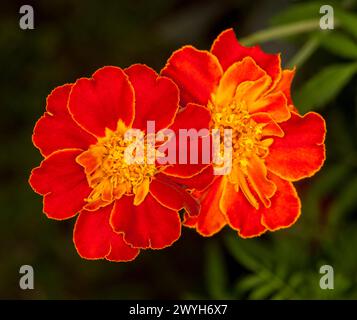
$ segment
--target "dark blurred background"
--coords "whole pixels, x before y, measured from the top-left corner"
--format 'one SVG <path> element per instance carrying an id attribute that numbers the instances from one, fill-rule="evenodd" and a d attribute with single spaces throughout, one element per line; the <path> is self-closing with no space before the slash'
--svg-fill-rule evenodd
<path id="1" fill-rule="evenodd" d="M 246 1 L 241 0 L 199 1 L 166 0 L 136 1 L 110 1 L 64 0 L 14 1 L 6 0 L 0 4 L 0 103 L 1 107 L 0 126 L 1 147 L 0 158 L 0 298 L 41 299 L 100 299 L 155 298 L 301 299 L 357 299 L 357 214 L 357 77 L 357 18 L 356 1 L 308 1 L 268 0 Z M 91 74 L 103 65 L 115 65 L 125 67 L 138 62 L 147 64 L 160 71 L 172 51 L 186 44 L 192 44 L 201 49 L 209 49 L 211 43 L 219 33 L 229 27 L 234 27 L 239 37 L 246 45 L 261 44 L 267 52 L 281 52 L 285 68 L 297 65 L 297 74 L 293 88 L 295 104 L 302 113 L 315 109 L 323 114 L 328 124 L 327 161 L 323 169 L 313 178 L 298 183 L 297 187 L 302 199 L 302 216 L 292 228 L 250 240 L 241 240 L 233 231 L 226 228 L 209 240 L 198 236 L 193 230 L 185 229 L 180 240 L 171 247 L 161 251 L 145 251 L 132 263 L 120 263 L 81 260 L 71 242 L 74 219 L 63 222 L 48 220 L 42 212 L 42 199 L 31 190 L 27 182 L 31 169 L 39 164 L 41 156 L 31 143 L 32 128 L 45 109 L 45 100 L 50 91 L 57 86 Z M 317 26 L 321 15 L 318 9 L 324 4 L 331 4 L 335 13 L 335 30 L 323 31 Z M 35 290 L 21 290 L 18 283 L 20 265 L 32 265 L 35 272 Z M 19 26 L 19 8 L 25 4 L 33 5 L 35 15 L 35 30 L 21 30 Z M 332 265 L 335 274 L 334 290 L 322 290 L 319 285 L 320 278 L 319 269 L 324 264 Z"/>

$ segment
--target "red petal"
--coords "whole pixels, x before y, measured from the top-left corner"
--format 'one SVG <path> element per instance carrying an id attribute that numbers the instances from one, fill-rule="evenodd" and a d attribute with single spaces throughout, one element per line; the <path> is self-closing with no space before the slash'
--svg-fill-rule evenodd
<path id="1" fill-rule="evenodd" d="M 69 149 L 52 153 L 49 157 L 42 161 L 41 165 L 33 170 L 30 177 L 29 182 L 34 191 L 44 196 L 44 211 L 49 218 L 61 220 L 72 217 L 80 211 L 85 204 L 85 199 L 92 190 L 88 185 L 86 177 L 82 167 L 76 163 L 75 158 L 83 151 L 76 149 Z"/>
<path id="2" fill-rule="evenodd" d="M 161 74 L 170 78 L 178 85 L 181 93 L 181 105 L 184 106 L 188 103 L 195 103 L 203 105 L 206 105 L 217 85 L 222 75 L 222 69 L 216 57 L 207 51 L 202 51 L 190 46 L 186 46 L 176 51 L 175 51 L 169 59 Z"/>
<path id="3" fill-rule="evenodd" d="M 124 242 L 123 235 L 114 233 L 109 223 L 110 214 L 113 206 L 108 206 L 94 212 L 82 211 L 78 217 L 75 225 L 73 239 L 78 253 L 82 258 L 89 259 L 100 259 L 105 258 L 114 261 L 129 261 L 135 259 L 139 252 L 139 250 L 130 246 Z"/>
<path id="4" fill-rule="evenodd" d="M 316 113 L 310 112 L 303 116 L 293 113 L 290 119 L 280 125 L 285 134 L 283 138 L 274 138 L 274 143 L 270 146 L 268 155 L 265 160 L 268 169 L 284 179 L 292 181 L 298 180 L 307 177 L 311 176 L 317 172 L 321 167 L 325 159 L 325 149 L 324 142 L 326 130 L 324 119 Z"/>
<path id="5" fill-rule="evenodd" d="M 295 189 L 292 183 L 282 179 L 270 173 L 268 176 L 274 183 L 277 187 L 277 191 L 271 199 L 271 204 L 270 208 L 261 207 L 262 222 L 269 230 L 273 231 L 277 230 L 281 228 L 286 228 L 292 225 L 298 218 L 300 216 L 301 204 Z"/>
<path id="6" fill-rule="evenodd" d="M 183 186 L 185 189 L 190 190 L 196 190 L 201 191 L 207 188 L 212 183 L 215 176 L 213 172 L 213 167 L 214 166 L 210 165 L 209 166 L 199 173 L 191 177 L 187 178 L 178 177 L 174 176 L 169 176 L 169 179 Z M 165 172 L 162 173 L 165 174 Z"/>
<path id="7" fill-rule="evenodd" d="M 125 70 L 126 73 L 129 77 L 129 79 L 135 90 L 135 118 L 132 127 L 145 131 L 147 127 L 147 121 L 151 120 L 155 121 L 155 129 L 158 131 L 171 125 L 178 109 L 179 101 L 179 92 L 177 87 L 173 81 L 165 77 L 161 77 L 152 69 L 144 65 L 136 64 Z"/>
<path id="8" fill-rule="evenodd" d="M 67 105 L 69 94 L 72 87 L 70 83 L 53 90 L 47 98 L 46 108 L 47 112 L 42 116 L 36 124 L 33 135 L 33 142 L 35 146 L 39 148 L 42 154 L 46 156 L 57 150 L 68 148 L 75 148 L 86 149 L 90 144 L 94 144 L 96 141 L 95 137 L 89 134 L 77 125 L 68 112 Z"/>
<path id="9" fill-rule="evenodd" d="M 157 174 L 150 184 L 150 192 L 153 197 L 161 204 L 166 207 L 173 210 L 178 211 L 182 209 L 186 209 L 191 215 L 197 215 L 200 207 L 198 202 L 185 190 L 183 186 L 178 184 L 171 180 L 166 176 L 162 174 Z"/>
<path id="10" fill-rule="evenodd" d="M 244 194 L 240 191 L 236 192 L 233 185 L 230 183 L 226 183 L 221 200 L 220 205 L 221 210 L 225 213 L 228 219 L 229 224 L 233 229 L 237 230 L 240 236 L 244 238 L 259 236 L 266 231 L 266 227 L 261 223 L 262 215 L 261 211 L 256 209 L 249 203 Z"/>
<path id="11" fill-rule="evenodd" d="M 202 129 L 206 129 L 208 130 L 211 119 L 210 112 L 204 107 L 194 104 L 189 104 L 177 114 L 174 124 L 169 128 L 174 131 L 176 136 L 176 141 L 172 140 L 167 143 L 176 143 L 176 163 L 169 166 L 164 171 L 165 174 L 179 177 L 191 177 L 200 172 L 209 165 L 202 163 L 202 159 L 203 147 L 206 141 L 210 142 L 209 136 L 190 139 L 180 135 L 180 130 L 186 129 L 187 130 L 194 129 L 198 132 Z M 195 151 L 198 156 L 198 164 L 190 164 L 191 160 L 190 156 L 191 150 L 191 146 L 190 142 L 192 142 L 193 147 L 192 151 Z M 180 137 L 183 142 L 186 142 L 187 150 L 180 150 Z M 181 163 L 179 156 L 186 154 L 187 164 Z M 210 154 L 208 154 L 208 161 L 209 163 Z M 208 152 L 210 151 L 205 149 L 204 152 Z"/>
<path id="12" fill-rule="evenodd" d="M 133 196 L 124 196 L 115 202 L 111 217 L 111 224 L 116 232 L 123 232 L 125 241 L 135 247 L 140 248 L 146 248 L 161 249 L 171 245 L 180 237 L 181 229 L 180 217 L 176 211 L 169 209 L 163 206 L 156 201 L 151 194 L 148 194 L 143 202 L 138 206 L 133 206 Z"/>
<path id="13" fill-rule="evenodd" d="M 280 56 L 275 54 L 267 54 L 262 51 L 259 46 L 249 47 L 245 47 L 239 44 L 234 32 L 233 29 L 228 29 L 224 31 L 217 37 L 212 46 L 211 51 L 218 59 L 224 70 L 228 69 L 229 66 L 236 62 L 241 60 L 246 57 L 249 56 L 263 69 L 270 75 L 274 82 L 280 77 L 281 70 L 280 63 Z"/>
<path id="14" fill-rule="evenodd" d="M 101 137 L 105 136 L 105 128 L 109 128 L 113 131 L 117 129 L 118 120 L 122 120 L 128 128 L 131 125 L 134 118 L 134 91 L 126 75 L 120 68 L 114 67 L 104 67 L 95 72 L 91 79 L 85 78 L 77 80 L 72 89 L 69 102 L 69 109 L 75 120 L 85 129 L 96 136 Z"/>
<path id="15" fill-rule="evenodd" d="M 192 222 L 189 217 L 185 216 L 185 225 L 191 227 L 195 224 L 196 229 L 201 235 L 206 236 L 211 236 L 220 231 L 226 224 L 226 220 L 220 209 L 219 204 L 225 182 L 225 179 L 221 177 L 218 177 L 208 190 L 204 193 L 200 199 L 201 203 L 201 208 L 200 213 L 198 217 L 193 217 Z"/>

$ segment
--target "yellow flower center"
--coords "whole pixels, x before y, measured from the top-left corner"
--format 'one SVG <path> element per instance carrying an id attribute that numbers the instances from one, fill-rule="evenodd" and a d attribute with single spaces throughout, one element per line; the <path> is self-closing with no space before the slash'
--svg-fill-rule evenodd
<path id="1" fill-rule="evenodd" d="M 257 123 L 248 112 L 248 107 L 244 101 L 233 100 L 228 106 L 218 108 L 212 101 L 208 105 L 212 113 L 212 129 L 218 129 L 220 133 L 220 147 L 221 157 L 223 157 L 224 141 L 224 135 L 225 129 L 232 129 L 232 169 L 227 177 L 229 182 L 233 185 L 237 193 L 240 187 L 250 203 L 257 208 L 258 204 L 254 196 L 251 192 L 251 188 L 246 181 L 249 174 L 249 167 L 256 157 L 263 158 L 267 156 L 272 139 L 263 139 L 262 133 L 265 124 Z"/>
<path id="2" fill-rule="evenodd" d="M 116 131 L 112 131 L 107 128 L 105 137 L 98 139 L 97 144 L 90 146 L 88 150 L 84 152 L 77 157 L 77 162 L 84 167 L 89 185 L 93 190 L 86 200 L 88 204 L 84 207 L 88 210 L 95 210 L 110 203 L 115 199 L 119 199 L 124 195 L 134 195 L 134 204 L 139 205 L 145 198 L 148 193 L 151 179 L 157 172 L 155 164 L 148 163 L 146 155 L 147 153 L 147 143 L 142 143 L 143 148 L 138 156 L 136 147 L 128 158 L 127 148 L 134 143 L 136 138 L 130 139 L 125 139 L 124 135 L 128 128 L 120 121 Z M 140 162 L 132 160 L 135 158 L 136 160 L 141 159 Z"/>

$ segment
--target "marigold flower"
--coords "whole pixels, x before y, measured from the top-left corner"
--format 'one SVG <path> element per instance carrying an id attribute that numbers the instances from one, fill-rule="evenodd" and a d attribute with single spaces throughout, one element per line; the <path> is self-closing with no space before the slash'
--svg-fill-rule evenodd
<path id="1" fill-rule="evenodd" d="M 199 215 L 195 217 L 186 216 L 185 225 L 196 228 L 198 232 L 205 236 L 213 235 L 228 223 L 234 229 L 243 237 L 251 237 L 259 235 L 268 230 L 272 231 L 290 226 L 299 218 L 301 208 L 300 201 L 292 182 L 311 176 L 320 169 L 325 159 L 325 149 L 324 142 L 326 129 L 324 119 L 314 111 L 301 116 L 294 106 L 290 94 L 290 88 L 295 70 L 281 70 L 280 55 L 266 54 L 258 47 L 245 47 L 239 44 L 232 29 L 228 29 L 220 34 L 213 44 L 210 52 L 198 50 L 191 46 L 185 46 L 174 53 L 169 59 L 161 74 L 170 77 L 180 87 L 181 101 L 183 106 L 187 103 L 195 103 L 206 107 L 212 114 L 211 129 L 232 129 L 232 171 L 224 176 L 217 176 L 212 184 L 203 192 L 197 192 L 201 202 L 201 210 Z"/>
<path id="2" fill-rule="evenodd" d="M 198 203 L 185 189 L 199 188 L 200 183 L 193 176 L 201 170 L 203 166 L 175 165 L 168 167 L 157 163 L 129 164 L 124 161 L 124 152 L 128 143 L 123 136 L 129 128 L 137 128 L 146 135 L 146 121 L 155 121 L 156 130 L 167 128 L 174 130 L 178 128 L 208 128 L 211 114 L 204 108 L 191 103 L 179 111 L 179 93 L 177 87 L 172 80 L 159 75 L 147 66 L 138 64 L 123 70 L 116 67 L 105 67 L 95 72 L 91 78 L 82 78 L 73 83 L 56 88 L 47 98 L 46 112 L 36 124 L 33 135 L 33 142 L 45 158 L 39 167 L 32 170 L 29 182 L 34 190 L 43 196 L 43 211 L 50 218 L 59 220 L 71 218 L 79 213 L 75 226 L 73 239 L 78 252 L 83 258 L 92 259 L 104 258 L 115 261 L 128 261 L 134 259 L 142 248 L 160 249 L 170 245 L 179 238 L 181 230 L 181 222 L 178 211 L 184 208 L 192 214 L 198 213 Z"/>

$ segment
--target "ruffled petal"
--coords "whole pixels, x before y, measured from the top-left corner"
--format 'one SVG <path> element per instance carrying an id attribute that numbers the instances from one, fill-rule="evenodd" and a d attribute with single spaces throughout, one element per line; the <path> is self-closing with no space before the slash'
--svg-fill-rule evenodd
<path id="1" fill-rule="evenodd" d="M 277 191 L 271 199 L 271 206 L 267 208 L 262 207 L 261 210 L 262 218 L 262 222 L 269 230 L 274 231 L 282 228 L 286 228 L 294 224 L 300 215 L 301 211 L 301 206 L 299 198 L 295 189 L 292 183 L 282 179 L 271 173 L 268 176 L 274 183 L 277 187 Z"/>
<path id="2" fill-rule="evenodd" d="M 128 76 L 131 83 L 135 91 L 135 118 L 132 127 L 146 131 L 147 127 L 147 121 L 155 121 L 155 129 L 158 131 L 171 125 L 178 110 L 179 104 L 179 91 L 175 83 L 168 78 L 159 76 L 154 70 L 145 65 L 137 64 L 126 69 L 125 72 Z"/>
<path id="3" fill-rule="evenodd" d="M 40 166 L 32 170 L 29 182 L 34 191 L 44 196 L 43 205 L 43 212 L 50 218 L 60 220 L 71 218 L 79 212 L 85 204 L 85 198 L 90 194 L 91 189 L 88 185 L 86 177 L 82 167 L 76 163 L 75 159 L 81 152 L 81 150 L 75 149 L 68 149 L 52 153 L 47 159 L 43 160 Z"/>
<path id="4" fill-rule="evenodd" d="M 215 90 L 222 75 L 222 69 L 216 57 L 207 51 L 202 51 L 190 46 L 186 46 L 174 52 L 161 72 L 161 74 L 170 78 L 178 85 L 181 95 L 181 105 L 184 106 L 188 103 L 195 103 L 203 105 L 207 104 L 211 96 L 211 93 Z"/>
<path id="5" fill-rule="evenodd" d="M 211 140 L 209 134 L 209 126 L 211 119 L 210 111 L 202 106 L 190 103 L 177 114 L 174 124 L 170 128 L 175 134 L 175 139 L 172 139 L 166 143 L 168 144 L 172 143 L 176 144 L 176 158 L 175 163 L 168 166 L 162 173 L 172 176 L 187 178 L 196 175 L 204 169 L 210 164 L 211 154 L 210 152 L 211 146 Z M 197 164 L 192 163 L 191 152 L 197 155 Z M 180 148 L 180 140 L 182 144 L 186 149 Z M 185 135 L 182 130 L 187 131 L 188 136 Z M 204 128 L 207 132 L 199 131 Z M 193 129 L 191 136 L 190 129 Z M 183 163 L 186 159 L 187 164 Z M 210 147 L 206 149 L 206 145 Z M 202 154 L 206 152 L 204 157 Z M 203 161 L 205 157 L 207 161 Z M 195 135 L 195 133 L 199 134 L 201 135 Z"/>
<path id="6" fill-rule="evenodd" d="M 212 184 L 215 177 L 213 170 L 213 167 L 214 166 L 210 165 L 204 169 L 199 173 L 195 175 L 188 178 L 172 176 L 169 176 L 169 179 L 174 182 L 181 185 L 184 188 L 191 191 L 202 191 L 207 188 Z M 163 174 L 165 174 L 164 171 Z"/>
<path id="7" fill-rule="evenodd" d="M 139 253 L 139 250 L 130 246 L 124 242 L 122 234 L 118 234 L 113 231 L 109 223 L 112 206 L 107 206 L 94 212 L 82 211 L 78 217 L 75 225 L 73 238 L 75 246 L 79 255 L 83 258 L 88 259 L 100 259 L 105 258 L 112 261 L 130 261 L 136 258 Z"/>
<path id="8" fill-rule="evenodd" d="M 288 120 L 290 117 L 290 111 L 288 107 L 287 100 L 284 94 L 280 91 L 281 92 L 271 93 L 266 95 L 262 97 L 255 102 L 249 105 L 248 109 L 250 113 L 263 112 L 268 113 L 275 121 L 280 122 Z"/>
<path id="9" fill-rule="evenodd" d="M 244 238 L 254 237 L 260 235 L 266 231 L 266 227 L 261 223 L 262 215 L 261 211 L 254 208 L 248 201 L 244 194 L 240 190 L 237 192 L 234 187 L 231 183 L 226 183 L 223 192 L 220 203 L 220 207 L 222 211 L 227 217 L 228 223 L 233 229 L 237 230 L 239 235 Z"/>
<path id="10" fill-rule="evenodd" d="M 283 70 L 282 73 L 281 78 L 274 89 L 275 92 L 279 91 L 283 92 L 288 101 L 288 105 L 292 105 L 293 104 L 291 96 L 291 86 L 295 73 L 295 69 L 291 70 L 285 69 L 287 70 Z"/>
<path id="11" fill-rule="evenodd" d="M 190 215 L 198 215 L 200 206 L 197 200 L 193 198 L 193 196 L 181 185 L 168 178 L 162 174 L 157 174 L 150 184 L 150 193 L 159 203 L 168 208 L 177 211 L 184 209 L 189 212 Z"/>
<path id="12" fill-rule="evenodd" d="M 293 113 L 290 119 L 280 125 L 285 134 L 283 138 L 274 138 L 274 143 L 270 146 L 268 155 L 265 160 L 269 170 L 284 179 L 294 181 L 314 175 L 321 167 L 325 159 L 325 148 L 324 143 L 326 131 L 325 121 L 318 113 L 310 112 L 303 116 Z"/>
<path id="13" fill-rule="evenodd" d="M 201 203 L 201 209 L 199 215 L 196 217 L 188 217 L 186 214 L 184 225 L 191 227 L 195 226 L 198 233 L 204 236 L 211 236 L 220 231 L 226 224 L 226 218 L 222 213 L 220 209 L 219 204 L 222 193 L 226 180 L 224 177 L 218 177 L 207 191 L 204 192 L 199 199 Z"/>
<path id="14" fill-rule="evenodd" d="M 256 62 L 250 57 L 245 57 L 242 61 L 238 61 L 233 64 L 224 72 L 223 76 L 220 81 L 219 85 L 214 95 L 214 104 L 219 108 L 225 107 L 231 103 L 236 94 L 237 89 L 240 84 L 247 81 L 255 81 L 263 77 L 265 78 L 266 72 L 256 64 Z"/>
<path id="15" fill-rule="evenodd" d="M 268 54 L 262 51 L 259 46 L 249 47 L 245 47 L 240 44 L 237 39 L 233 30 L 234 29 L 227 29 L 220 34 L 216 39 L 213 44 L 211 48 L 211 52 L 217 57 L 219 61 L 222 66 L 223 70 L 227 70 L 232 64 L 243 59 L 248 56 L 252 58 L 260 67 L 266 71 L 268 75 L 272 78 L 273 82 L 278 81 L 281 75 L 280 56 L 277 54 Z"/>
<path id="16" fill-rule="evenodd" d="M 181 225 L 180 218 L 177 212 L 166 207 L 158 203 L 153 196 L 149 193 L 143 202 L 138 206 L 133 206 L 133 196 L 124 196 L 115 202 L 110 221 L 113 228 L 116 232 L 123 232 L 125 241 L 131 245 L 138 248 L 146 248 L 161 249 L 171 245 L 180 237 L 181 231 Z"/>
<path id="17" fill-rule="evenodd" d="M 74 148 L 86 149 L 90 144 L 94 144 L 96 141 L 95 137 L 91 135 L 78 126 L 69 113 L 67 107 L 68 98 L 72 87 L 72 84 L 66 84 L 53 90 L 47 98 L 46 108 L 47 112 L 43 115 L 35 125 L 34 132 L 32 137 L 34 145 L 39 149 L 44 156 L 47 156 L 53 152 L 61 149 Z"/>
<path id="18" fill-rule="evenodd" d="M 83 128 L 97 137 L 101 137 L 105 136 L 105 128 L 109 128 L 113 131 L 117 130 L 118 121 L 122 120 L 127 127 L 130 127 L 134 119 L 134 90 L 125 73 L 119 67 L 104 67 L 95 72 L 91 79 L 85 78 L 77 80 L 72 89 L 68 107 L 75 121 L 80 124 Z"/>

